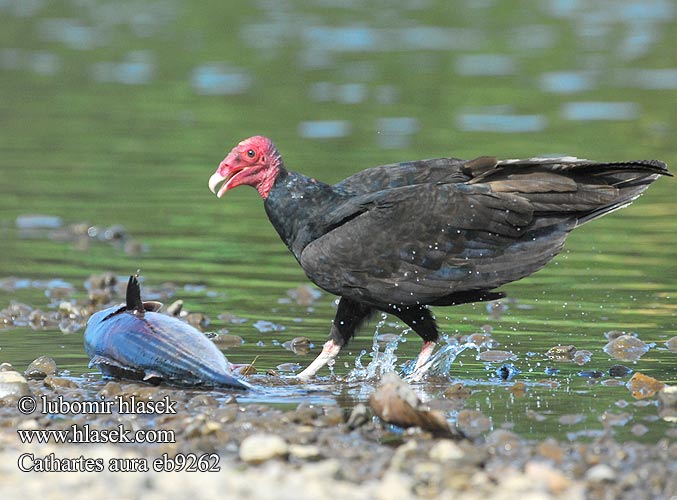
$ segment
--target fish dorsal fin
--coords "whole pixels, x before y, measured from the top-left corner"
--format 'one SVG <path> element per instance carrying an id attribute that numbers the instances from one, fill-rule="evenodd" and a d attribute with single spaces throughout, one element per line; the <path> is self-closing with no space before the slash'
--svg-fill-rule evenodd
<path id="1" fill-rule="evenodd" d="M 131 275 L 128 282 L 126 294 L 126 311 L 133 311 L 139 314 L 143 314 L 145 310 L 143 303 L 141 299 L 140 287 L 137 275 Z"/>
<path id="2" fill-rule="evenodd" d="M 156 301 L 144 301 L 143 303 L 143 307 L 145 311 L 150 312 L 157 312 L 163 307 L 163 303 Z"/>

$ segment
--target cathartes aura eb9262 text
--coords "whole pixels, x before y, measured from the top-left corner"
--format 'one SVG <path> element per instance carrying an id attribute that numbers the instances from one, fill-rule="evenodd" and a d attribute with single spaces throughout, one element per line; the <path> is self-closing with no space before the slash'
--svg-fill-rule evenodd
<path id="1" fill-rule="evenodd" d="M 364 321 L 378 310 L 394 315 L 420 335 L 424 342 L 413 373 L 414 380 L 424 375 L 439 332 L 428 306 L 446 306 L 497 299 L 504 295 L 494 289 L 533 274 L 559 253 L 570 230 L 627 205 L 661 175 L 671 175 L 662 161 L 650 160 L 599 162 L 568 157 L 510 160 L 482 157 L 472 160 L 440 158 L 384 165 L 363 170 L 332 186 L 287 169 L 275 145 L 267 137 L 255 136 L 238 143 L 220 164 L 209 180 L 209 188 L 219 196 L 239 185 L 254 186 L 264 201 L 264 207 L 272 224 L 307 275 L 319 287 L 341 297 L 328 339 L 318 357 L 297 376 L 306 380 L 335 357 Z"/>

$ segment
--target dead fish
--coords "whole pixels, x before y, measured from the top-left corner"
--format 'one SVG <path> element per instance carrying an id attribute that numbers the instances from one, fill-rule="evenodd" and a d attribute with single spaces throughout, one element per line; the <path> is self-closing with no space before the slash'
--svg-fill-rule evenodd
<path id="1" fill-rule="evenodd" d="M 176 318 L 156 312 L 162 307 L 162 303 L 151 301 L 142 302 L 137 276 L 130 276 L 126 293 L 126 304 L 106 309 L 93 314 L 88 321 L 85 333 L 85 350 L 91 359 L 90 367 L 97 366 L 104 375 L 120 378 L 139 380 L 157 384 L 162 382 L 177 386 L 227 387 L 239 389 L 250 389 L 250 385 L 234 376 L 228 361 L 218 348 L 200 331 Z"/>

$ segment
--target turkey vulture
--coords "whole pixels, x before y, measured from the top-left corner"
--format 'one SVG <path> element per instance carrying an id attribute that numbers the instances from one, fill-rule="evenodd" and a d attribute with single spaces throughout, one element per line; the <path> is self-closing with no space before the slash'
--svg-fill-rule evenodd
<path id="1" fill-rule="evenodd" d="M 321 288 L 340 297 L 335 318 L 321 354 L 297 376 L 306 380 L 336 356 L 364 321 L 377 310 L 395 315 L 422 337 L 424 342 L 413 373 L 415 379 L 423 375 L 439 335 L 429 305 L 448 306 L 503 297 L 493 289 L 536 272 L 559 253 L 570 230 L 629 204 L 661 175 L 671 175 L 662 161 L 652 160 L 597 162 L 570 157 L 499 160 L 490 156 L 475 159 L 439 158 L 384 165 L 363 170 L 332 186 L 286 169 L 276 146 L 267 137 L 255 136 L 240 142 L 224 159 L 209 180 L 209 188 L 220 198 L 227 191 L 242 184 L 255 187 L 262 198 L 269 220 L 310 279 Z"/>

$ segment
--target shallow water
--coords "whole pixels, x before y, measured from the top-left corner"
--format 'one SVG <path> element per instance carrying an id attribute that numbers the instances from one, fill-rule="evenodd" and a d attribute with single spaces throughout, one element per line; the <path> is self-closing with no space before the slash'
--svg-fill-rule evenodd
<path id="1" fill-rule="evenodd" d="M 241 189 L 218 201 L 205 186 L 216 165 L 236 142 L 257 132 L 273 137 L 289 166 L 332 183 L 365 167 L 395 161 L 443 155 L 521 157 L 561 153 L 596 159 L 658 158 L 676 165 L 677 97 L 674 81 L 677 7 L 661 0 L 587 6 L 579 2 L 531 2 L 514 10 L 498 2 L 461 2 L 451 10 L 444 3 L 407 2 L 386 11 L 357 3 L 345 8 L 338 2 L 255 2 L 255 6 L 210 4 L 197 11 L 185 2 L 128 2 L 116 9 L 106 2 L 28 2 L 0 1 L 4 29 L 0 31 L 0 121 L 0 278 L 17 277 L 24 282 L 0 287 L 0 309 L 15 301 L 48 311 L 56 307 L 45 281 L 64 280 L 74 291 L 65 300 L 84 300 L 86 278 L 109 270 L 121 278 L 141 268 L 145 289 L 171 282 L 176 286 L 166 303 L 181 297 L 187 310 L 203 312 L 212 320 L 206 330 L 226 329 L 246 342 L 225 352 L 233 363 L 255 362 L 261 373 L 292 361 L 305 366 L 320 349 L 334 313 L 334 298 L 325 293 L 303 306 L 286 294 L 308 281 L 271 228 L 254 191 Z M 664 343 L 676 334 L 677 246 L 673 179 L 661 179 L 631 207 L 575 231 L 562 254 L 535 276 L 502 288 L 509 295 L 501 312 L 480 304 L 434 310 L 442 331 L 452 336 L 479 333 L 488 323 L 499 350 L 514 352 L 517 376 L 503 383 L 493 373 L 502 363 L 484 363 L 471 348 L 457 354 L 450 372 L 475 390 L 469 404 L 492 416 L 494 428 L 506 425 L 537 437 L 601 431 L 604 412 L 627 413 L 650 430 L 637 438 L 628 423 L 617 430 L 619 437 L 652 440 L 663 434 L 667 425 L 657 420 L 655 405 L 638 406 L 627 389 L 577 374 L 621 364 L 668 383 L 677 383 L 677 362 Z M 0 359 L 22 369 L 39 354 L 51 356 L 74 377 L 90 373 L 82 344 L 82 329 L 70 334 L 21 326 L 0 331 Z M 334 367 L 335 380 L 321 380 L 319 387 L 345 407 L 368 397 L 373 385 L 352 374 L 358 355 L 364 368 L 369 365 L 375 321 L 345 349 Z M 651 347 L 637 362 L 619 362 L 603 352 L 611 329 L 635 333 Z M 559 343 L 593 353 L 585 366 L 548 360 L 544 353 Z M 383 361 L 397 366 L 415 357 L 421 343 L 412 333 Z M 315 347 L 304 357 L 282 348 L 282 343 L 300 335 L 311 339 Z M 433 398 L 450 382 L 443 378 L 421 385 L 421 391 Z M 388 318 L 377 334 L 402 333 L 403 327 Z M 515 381 L 527 382 L 527 394 L 519 398 L 506 389 Z M 80 222 L 93 236 L 75 236 L 68 226 Z M 584 415 L 577 424 L 560 424 L 562 415 Z M 523 418 L 528 409 L 547 416 L 541 422 Z M 256 321 L 268 321 L 278 327 L 262 332 Z M 32 214 L 48 216 L 32 224 L 21 217 Z M 246 321 L 217 319 L 224 311 Z M 544 378 L 558 382 L 555 388 L 540 383 Z"/>

